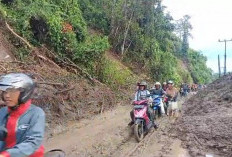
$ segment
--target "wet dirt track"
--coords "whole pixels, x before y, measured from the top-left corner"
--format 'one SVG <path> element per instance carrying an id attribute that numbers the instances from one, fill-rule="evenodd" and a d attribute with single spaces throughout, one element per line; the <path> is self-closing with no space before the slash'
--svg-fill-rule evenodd
<path id="1" fill-rule="evenodd" d="M 104 113 L 89 120 L 83 120 L 70 126 L 69 130 L 65 133 L 58 135 L 46 140 L 45 145 L 47 150 L 58 148 L 62 149 L 66 152 L 68 157 L 84 157 L 88 156 L 101 157 L 117 157 L 121 156 L 122 157 L 131 156 L 135 157 L 139 156 L 152 157 L 188 157 L 187 151 L 182 148 L 180 140 L 177 139 L 175 135 L 171 133 L 171 127 L 173 120 L 170 121 L 167 117 L 162 118 L 158 120 L 160 127 L 158 130 L 151 130 L 149 134 L 145 138 L 143 142 L 138 143 L 134 137 L 132 128 L 127 125 L 130 121 L 129 112 L 131 110 L 131 106 L 122 106 L 120 105 L 113 110 Z"/>

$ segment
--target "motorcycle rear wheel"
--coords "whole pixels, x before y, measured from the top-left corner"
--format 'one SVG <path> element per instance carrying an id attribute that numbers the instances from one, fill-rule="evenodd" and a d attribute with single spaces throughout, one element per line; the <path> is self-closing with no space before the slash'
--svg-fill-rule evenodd
<path id="1" fill-rule="evenodd" d="M 139 124 L 135 124 L 134 127 L 134 133 L 137 141 L 140 142 L 144 137 L 144 131 L 143 124 L 141 123 Z"/>

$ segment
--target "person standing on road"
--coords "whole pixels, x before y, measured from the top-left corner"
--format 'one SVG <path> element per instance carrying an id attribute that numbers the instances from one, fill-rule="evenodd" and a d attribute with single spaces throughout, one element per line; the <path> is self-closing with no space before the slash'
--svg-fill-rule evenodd
<path id="1" fill-rule="evenodd" d="M 42 109 L 31 104 L 31 97 L 35 88 L 35 84 L 32 79 L 28 76 L 22 73 L 10 73 L 12 74 L 7 74 L 0 77 L 0 89 L 2 92 L 2 98 L 5 103 L 6 107 L 0 108 L 0 128 L 1 126 L 0 135 L 0 157 L 27 157 L 25 156 L 34 157 L 44 157 L 44 148 L 42 144 L 42 141 L 44 137 L 45 123 L 45 114 Z"/>
<path id="2" fill-rule="evenodd" d="M 168 87 L 166 91 L 166 94 L 169 100 L 168 102 L 171 102 L 171 104 L 168 104 L 169 116 L 173 116 L 174 111 L 178 110 L 178 105 L 176 101 L 177 101 L 178 94 L 178 90 L 174 87 L 174 85 L 173 81 L 168 81 Z"/>

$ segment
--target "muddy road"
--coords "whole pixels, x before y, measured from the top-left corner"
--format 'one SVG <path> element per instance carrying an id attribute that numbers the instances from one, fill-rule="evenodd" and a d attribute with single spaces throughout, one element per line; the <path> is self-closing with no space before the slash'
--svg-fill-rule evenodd
<path id="1" fill-rule="evenodd" d="M 145 140 L 139 143 L 135 139 L 133 133 L 133 128 L 126 125 L 130 122 L 129 111 L 133 108 L 129 105 L 118 105 L 114 110 L 108 111 L 92 118 L 87 120 L 83 120 L 79 122 L 75 123 L 69 125 L 68 131 L 59 135 L 55 135 L 45 141 L 45 146 L 47 150 L 58 148 L 62 149 L 66 152 L 68 157 L 84 157 L 88 156 L 101 157 L 110 157 L 108 156 L 117 157 L 135 156 L 156 157 L 187 157 L 189 156 L 186 150 L 181 147 L 181 141 L 177 139 L 175 135 L 170 133 L 171 125 L 173 125 L 174 120 L 170 120 L 166 117 L 159 119 L 158 122 L 160 126 L 158 130 L 153 129 L 145 138 Z"/>

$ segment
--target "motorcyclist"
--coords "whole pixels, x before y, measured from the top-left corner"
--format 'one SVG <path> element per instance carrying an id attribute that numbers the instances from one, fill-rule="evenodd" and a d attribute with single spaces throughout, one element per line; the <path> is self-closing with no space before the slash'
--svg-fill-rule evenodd
<path id="1" fill-rule="evenodd" d="M 158 95 L 158 96 L 163 97 L 165 95 L 165 91 L 161 88 L 161 83 L 160 82 L 156 82 L 154 87 L 151 91 L 151 93 L 153 96 Z M 161 108 L 161 114 L 164 115 L 165 114 L 164 105 L 162 99 L 163 98 L 159 98 L 161 99 L 160 103 L 161 102 L 160 106 Z"/>
<path id="2" fill-rule="evenodd" d="M 184 88 L 183 90 L 184 86 L 184 83 L 181 83 L 179 92 L 181 96 L 184 96 Z"/>
<path id="3" fill-rule="evenodd" d="M 0 124 L 1 128 L 0 139 L 0 157 L 23 157 L 27 156 L 32 157 L 44 157 L 44 148 L 42 144 L 42 141 L 44 137 L 45 123 L 45 114 L 42 109 L 31 104 L 31 97 L 35 88 L 35 84 L 32 79 L 28 76 L 22 73 L 11 73 L 1 76 L 0 77 L 0 89 L 2 92 L 2 98 L 5 103 L 6 107 L 0 108 Z"/>
<path id="4" fill-rule="evenodd" d="M 150 95 L 149 89 L 148 91 L 147 88 L 147 83 L 144 81 L 140 82 L 142 83 L 136 84 L 138 85 L 138 89 L 136 93 L 135 94 L 134 102 L 135 101 L 143 100 L 147 98 L 148 95 Z M 148 97 L 148 98 L 152 98 L 150 97 Z"/>
<path id="5" fill-rule="evenodd" d="M 138 101 L 146 99 L 148 99 L 149 105 L 152 101 L 152 96 L 151 98 L 149 90 L 147 90 L 147 83 L 144 81 L 140 82 L 142 83 L 136 84 L 140 87 L 139 88 L 135 94 L 135 96 L 134 101 Z M 154 119 L 153 111 L 150 104 L 149 106 L 148 104 L 148 108 L 147 113 L 150 120 L 154 122 Z M 132 121 L 127 125 L 133 125 L 134 123 L 134 111 L 133 109 L 130 113 L 131 119 Z M 154 123 L 154 127 L 157 128 L 157 125 Z"/>
<path id="6" fill-rule="evenodd" d="M 168 87 L 166 91 L 166 94 L 169 100 L 169 101 L 176 102 L 177 100 L 178 95 L 178 91 L 174 86 L 174 82 L 170 80 L 169 82 L 168 80 Z M 174 106 L 169 106 L 169 112 L 173 110 L 177 110 L 178 108 L 178 106 L 176 105 Z M 170 116 L 170 113 L 169 114 Z"/>
<path id="7" fill-rule="evenodd" d="M 167 88 L 167 82 L 163 82 L 162 88 L 165 92 Z"/>
<path id="8" fill-rule="evenodd" d="M 189 86 L 186 82 L 183 86 L 183 90 L 184 94 L 183 92 L 184 96 L 188 96 L 187 95 L 189 92 Z"/>

